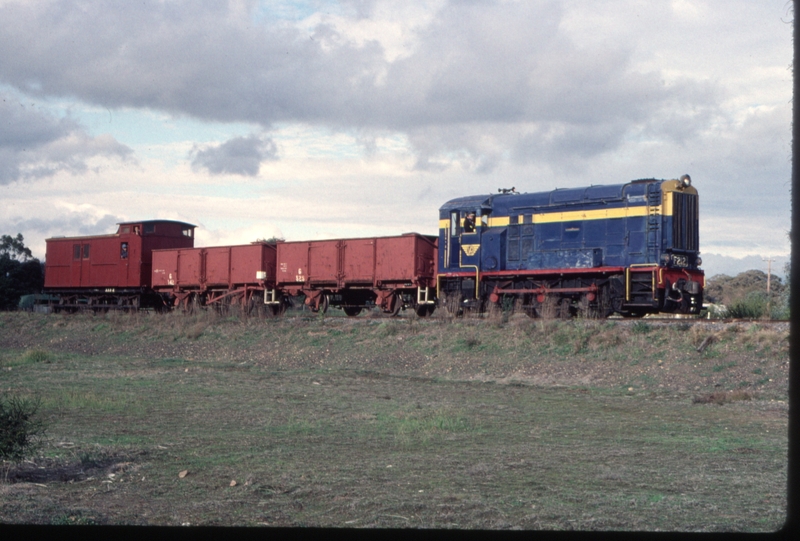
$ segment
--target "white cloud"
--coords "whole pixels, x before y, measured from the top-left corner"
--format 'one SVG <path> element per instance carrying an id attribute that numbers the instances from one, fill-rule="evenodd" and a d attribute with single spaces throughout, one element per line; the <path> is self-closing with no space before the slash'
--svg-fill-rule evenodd
<path id="1" fill-rule="evenodd" d="M 99 228 L 105 216 L 132 218 L 175 217 L 204 226 L 198 240 L 247 242 L 257 230 L 279 231 L 288 238 L 385 234 L 411 230 L 430 232 L 436 228 L 436 209 L 448 198 L 513 186 L 528 191 L 691 174 L 701 193 L 701 244 L 731 256 L 788 248 L 787 240 L 773 231 L 788 229 L 791 89 L 791 32 L 784 0 L 759 2 L 606 0 L 601 2 L 548 1 L 402 2 L 387 1 L 194 3 L 180 0 L 143 6 L 133 3 L 100 3 L 90 8 L 65 0 L 0 3 L 0 88 L 13 88 L 25 107 L 0 109 L 0 169 L 0 229 L 9 232 L 28 223 L 39 234 L 74 234 L 80 225 L 72 218 L 85 211 L 87 225 Z M 68 212 L 55 203 L 92 206 Z"/>

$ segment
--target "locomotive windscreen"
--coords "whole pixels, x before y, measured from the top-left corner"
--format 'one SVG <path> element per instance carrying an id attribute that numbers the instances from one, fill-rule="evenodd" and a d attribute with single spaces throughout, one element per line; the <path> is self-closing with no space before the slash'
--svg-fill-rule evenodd
<path id="1" fill-rule="evenodd" d="M 699 247 L 698 222 L 698 199 L 696 194 L 673 192 L 673 248 L 690 251 L 697 251 Z"/>

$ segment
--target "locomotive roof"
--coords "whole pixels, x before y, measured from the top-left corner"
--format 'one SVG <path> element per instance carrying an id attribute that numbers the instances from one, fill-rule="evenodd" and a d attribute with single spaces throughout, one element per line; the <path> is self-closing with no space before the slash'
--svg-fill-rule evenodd
<path id="1" fill-rule="evenodd" d="M 648 184 L 665 182 L 658 179 L 641 179 L 622 184 L 606 185 L 595 185 L 577 188 L 565 188 L 544 192 L 499 194 L 479 195 L 462 197 L 450 200 L 440 207 L 441 211 L 469 208 L 499 209 L 506 208 L 561 206 L 571 204 L 598 203 L 620 201 L 627 197 L 644 195 Z"/>

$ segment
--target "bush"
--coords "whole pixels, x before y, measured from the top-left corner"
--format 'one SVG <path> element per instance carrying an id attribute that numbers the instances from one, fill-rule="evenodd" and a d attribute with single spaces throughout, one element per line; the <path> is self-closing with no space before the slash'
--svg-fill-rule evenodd
<path id="1" fill-rule="evenodd" d="M 8 398 L 0 397 L 0 459 L 18 462 L 34 451 L 39 447 L 44 436 L 45 428 L 43 420 L 38 416 L 41 403 L 40 399 L 31 399 L 12 396 Z"/>
<path id="2" fill-rule="evenodd" d="M 734 302 L 727 307 L 727 316 L 732 318 L 747 319 L 758 319 L 767 315 L 767 307 L 768 303 L 766 294 L 759 292 L 750 292 L 745 297 Z"/>

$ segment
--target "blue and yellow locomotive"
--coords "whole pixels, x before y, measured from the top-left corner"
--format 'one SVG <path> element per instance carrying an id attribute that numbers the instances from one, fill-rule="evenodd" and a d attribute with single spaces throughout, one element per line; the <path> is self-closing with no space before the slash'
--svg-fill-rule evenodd
<path id="1" fill-rule="evenodd" d="M 664 312 L 698 314 L 702 306 L 704 274 L 700 268 L 698 224 L 698 194 L 687 174 L 676 180 L 641 179 L 624 184 L 595 186 L 538 193 L 517 193 L 509 189 L 493 195 L 473 196 L 451 200 L 440 208 L 438 268 L 438 295 L 441 302 L 454 311 L 470 308 L 483 309 L 491 302 L 510 307 L 509 301 L 532 316 L 567 317 L 578 314 L 587 317 L 605 317 L 615 312 L 625 316 L 637 317 L 649 313 Z"/>

